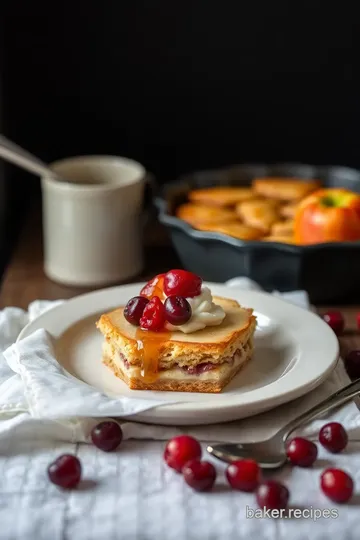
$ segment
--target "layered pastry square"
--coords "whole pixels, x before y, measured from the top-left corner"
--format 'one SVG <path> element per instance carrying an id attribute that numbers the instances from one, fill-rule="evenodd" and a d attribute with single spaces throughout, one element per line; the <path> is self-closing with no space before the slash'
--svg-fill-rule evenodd
<path id="1" fill-rule="evenodd" d="M 104 336 L 102 355 L 104 363 L 133 390 L 145 390 L 218 393 L 224 388 L 251 358 L 253 353 L 253 337 L 256 325 L 256 319 L 251 309 L 242 307 L 235 300 L 212 296 L 208 288 L 202 285 L 200 294 L 186 299 L 191 305 L 192 315 L 186 323 L 177 326 L 166 322 L 160 331 L 152 331 L 133 324 L 126 319 L 123 307 L 102 315 L 96 325 Z M 164 294 L 161 304 L 166 306 L 168 297 Z M 160 305 L 158 301 L 156 305 L 158 310 Z M 153 298 L 149 299 L 148 307 Z M 174 295 L 170 295 L 174 302 Z"/>

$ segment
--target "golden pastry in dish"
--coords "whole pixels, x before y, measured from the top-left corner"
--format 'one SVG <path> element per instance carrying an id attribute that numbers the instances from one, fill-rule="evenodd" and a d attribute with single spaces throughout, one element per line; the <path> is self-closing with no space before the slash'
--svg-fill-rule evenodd
<path id="1" fill-rule="evenodd" d="M 236 208 L 237 213 L 246 225 L 256 228 L 266 233 L 270 230 L 271 226 L 277 221 L 279 221 L 278 205 L 276 201 L 266 200 L 255 200 L 253 201 L 245 201 L 237 205 Z"/>
<path id="2" fill-rule="evenodd" d="M 223 208 L 219 208 L 189 203 L 185 203 L 177 208 L 176 216 L 193 226 L 200 224 L 213 223 L 211 222 L 223 223 L 236 219 L 236 213 L 232 210 Z"/>
<path id="3" fill-rule="evenodd" d="M 293 219 L 295 216 L 299 203 L 289 203 L 280 207 L 279 211 L 282 218 L 289 218 Z"/>
<path id="4" fill-rule="evenodd" d="M 217 187 L 213 187 L 201 189 L 193 190 L 188 194 L 190 201 L 216 207 L 228 207 L 235 206 L 238 202 L 254 198 L 256 196 L 251 188 L 252 187 L 223 187 L 219 186 Z"/>
<path id="5" fill-rule="evenodd" d="M 279 221 L 275 223 L 271 226 L 271 235 L 286 236 L 292 236 L 294 232 L 294 220 L 290 219 L 289 220 Z"/>
<path id="6" fill-rule="evenodd" d="M 256 178 L 252 183 L 253 188 L 257 194 L 265 197 L 289 201 L 299 201 L 307 195 L 319 188 L 321 184 L 316 180 L 305 180 L 294 178 L 272 178 Z"/>
<path id="7" fill-rule="evenodd" d="M 242 224 L 240 221 L 234 221 L 232 222 L 222 223 L 222 224 L 214 222 L 213 223 L 201 224 L 196 225 L 195 229 L 196 228 L 202 231 L 215 232 L 222 233 L 233 237 L 242 240 L 255 240 L 259 239 L 263 236 L 263 232 L 260 230 L 250 226 Z"/>

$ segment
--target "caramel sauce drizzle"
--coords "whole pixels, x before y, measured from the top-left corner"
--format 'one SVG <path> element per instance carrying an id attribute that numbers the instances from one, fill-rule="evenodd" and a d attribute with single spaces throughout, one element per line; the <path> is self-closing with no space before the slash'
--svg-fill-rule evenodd
<path id="1" fill-rule="evenodd" d="M 164 342 L 169 339 L 170 332 L 153 332 L 145 330 L 145 331 L 138 328 L 136 332 L 136 337 L 141 364 L 141 377 L 144 382 L 149 383 L 155 382 L 158 376 L 159 366 L 159 358 L 161 351 Z"/>
<path id="2" fill-rule="evenodd" d="M 158 377 L 159 367 L 159 358 L 163 344 L 163 343 L 169 339 L 170 332 L 166 331 L 158 332 L 154 332 L 138 328 L 136 331 L 136 337 L 141 364 L 141 377 L 144 382 L 148 383 L 152 383 L 156 381 Z M 151 293 L 146 297 L 150 299 L 157 295 L 163 302 L 164 297 L 163 286 L 163 278 L 160 278 L 153 288 Z"/>

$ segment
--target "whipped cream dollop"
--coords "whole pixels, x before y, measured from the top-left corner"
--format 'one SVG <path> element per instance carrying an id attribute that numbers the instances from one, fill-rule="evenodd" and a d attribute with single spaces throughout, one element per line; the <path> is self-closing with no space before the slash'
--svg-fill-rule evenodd
<path id="1" fill-rule="evenodd" d="M 202 285 L 200 295 L 193 297 L 186 298 L 192 309 L 192 315 L 188 322 L 182 325 L 176 326 L 166 323 L 167 329 L 174 331 L 181 331 L 186 334 L 198 331 L 208 326 L 216 326 L 221 324 L 225 317 L 225 312 L 221 306 L 214 303 L 211 291 L 208 287 Z"/>

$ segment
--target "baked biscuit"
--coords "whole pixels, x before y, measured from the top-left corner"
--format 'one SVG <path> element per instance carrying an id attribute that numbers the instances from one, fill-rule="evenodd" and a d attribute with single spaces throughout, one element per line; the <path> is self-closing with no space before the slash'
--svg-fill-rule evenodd
<path id="1" fill-rule="evenodd" d="M 236 211 L 245 224 L 260 230 L 265 233 L 269 232 L 272 225 L 279 220 L 278 204 L 276 201 L 268 200 L 255 200 L 253 201 L 245 201 L 236 205 Z"/>
<path id="2" fill-rule="evenodd" d="M 256 325 L 256 319 L 251 309 L 243 308 L 234 300 L 214 296 L 213 301 L 225 310 L 225 318 L 219 326 L 210 326 L 193 333 L 185 334 L 180 331 L 175 331 L 163 336 L 157 344 L 150 377 L 147 371 L 144 356 L 145 341 L 143 347 L 139 347 L 139 329 L 127 322 L 123 314 L 123 308 L 119 308 L 109 313 L 102 315 L 96 325 L 104 336 L 103 351 L 103 362 L 133 390 L 143 390 L 201 392 L 219 393 L 251 358 L 253 353 L 253 337 Z"/>
<path id="3" fill-rule="evenodd" d="M 299 203 L 289 203 L 280 207 L 279 210 L 281 217 L 286 218 L 293 219 L 295 216 L 298 206 Z"/>
<path id="4" fill-rule="evenodd" d="M 276 178 L 271 177 L 267 178 L 258 178 L 253 180 L 252 185 L 256 193 L 265 197 L 289 201 L 299 201 L 307 195 L 319 188 L 321 185 L 320 181 L 316 180 L 306 180 L 295 178 Z"/>
<path id="5" fill-rule="evenodd" d="M 275 223 L 271 226 L 271 235 L 276 236 L 292 236 L 294 231 L 294 222 L 292 219 L 288 219 L 290 220 L 279 221 Z"/>
<path id="6" fill-rule="evenodd" d="M 219 207 L 228 207 L 235 206 L 238 202 L 251 199 L 257 196 L 250 187 L 223 187 L 219 186 L 217 187 L 213 187 L 201 189 L 193 190 L 188 194 L 190 201 L 202 204 Z"/>
<path id="7" fill-rule="evenodd" d="M 234 222 L 221 223 L 223 224 L 215 223 L 199 224 L 195 227 L 199 230 L 211 232 L 216 232 L 224 234 L 242 240 L 257 240 L 263 236 L 263 232 L 260 230 L 253 227 L 242 224 L 240 221 L 232 221 Z"/>
<path id="8" fill-rule="evenodd" d="M 178 207 L 176 211 L 176 216 L 193 226 L 200 224 L 213 223 L 213 222 L 222 223 L 236 219 L 236 213 L 230 209 L 211 207 L 203 205 L 199 205 L 190 203 L 186 203 Z"/>

